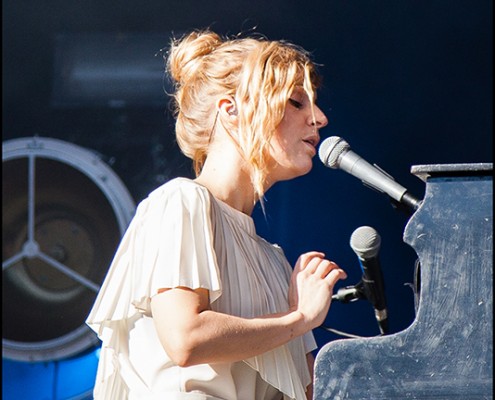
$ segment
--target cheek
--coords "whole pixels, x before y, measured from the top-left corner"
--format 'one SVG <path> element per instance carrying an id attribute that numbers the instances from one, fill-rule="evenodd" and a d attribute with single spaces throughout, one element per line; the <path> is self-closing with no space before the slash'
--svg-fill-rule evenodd
<path id="1" fill-rule="evenodd" d="M 307 173 L 313 168 L 313 162 L 307 151 L 304 147 L 289 143 L 283 140 L 276 141 L 273 141 L 270 150 L 270 154 L 274 164 L 279 172 L 283 170 L 287 176 L 284 175 L 284 179 L 290 179 Z"/>
<path id="2" fill-rule="evenodd" d="M 295 137 L 294 132 L 290 129 L 291 127 L 288 121 L 284 118 L 276 130 L 272 138 L 271 143 L 274 148 L 276 148 L 277 152 L 291 152 L 294 146 L 295 142 Z"/>
<path id="3" fill-rule="evenodd" d="M 270 147 L 269 153 L 273 163 L 276 164 L 284 163 L 284 159 L 286 158 L 285 153 L 282 146 L 281 145 L 278 141 L 272 141 Z"/>
<path id="4" fill-rule="evenodd" d="M 274 134 L 270 141 L 270 153 L 274 159 L 277 159 L 277 156 L 279 156 L 286 151 L 288 145 L 287 142 L 284 137 L 280 133 L 278 129 L 277 129 Z"/>

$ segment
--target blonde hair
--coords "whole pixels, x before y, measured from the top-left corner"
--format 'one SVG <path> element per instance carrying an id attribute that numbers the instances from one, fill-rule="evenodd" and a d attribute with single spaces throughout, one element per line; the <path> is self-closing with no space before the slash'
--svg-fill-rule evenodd
<path id="1" fill-rule="evenodd" d="M 216 119 L 215 100 L 220 96 L 233 96 L 238 112 L 238 128 L 237 143 L 242 155 L 252 169 L 251 179 L 256 194 L 260 200 L 264 194 L 264 182 L 266 178 L 266 168 L 269 162 L 268 147 L 273 134 L 283 117 L 286 104 L 295 86 L 302 86 L 306 92 L 313 107 L 314 91 L 319 85 L 319 77 L 308 53 L 300 47 L 284 41 L 270 41 L 263 37 L 225 38 L 208 30 L 191 32 L 180 39 L 172 39 L 167 61 L 167 71 L 175 83 L 174 103 L 177 141 L 183 153 L 193 160 L 196 176 L 200 173 L 208 152 L 210 138 Z"/>

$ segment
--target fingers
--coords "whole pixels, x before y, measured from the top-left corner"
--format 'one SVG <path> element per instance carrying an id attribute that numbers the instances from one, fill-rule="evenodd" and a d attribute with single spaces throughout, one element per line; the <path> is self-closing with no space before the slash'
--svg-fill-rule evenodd
<path id="1" fill-rule="evenodd" d="M 324 258 L 324 253 L 318 252 L 309 252 L 304 254 L 300 258 L 300 268 L 304 270 L 308 273 L 314 274 L 318 277 L 324 279 L 328 277 L 328 281 L 334 283 L 338 280 L 347 278 L 346 274 L 335 262 L 328 260 Z"/>
<path id="2" fill-rule="evenodd" d="M 324 253 L 315 251 L 313 251 L 302 254 L 297 261 L 295 268 L 295 270 L 299 271 L 302 270 L 307 269 L 312 260 L 316 258 L 322 259 L 325 255 Z M 318 266 L 313 264 L 311 267 L 311 272 L 314 272 L 314 269 Z"/>
<path id="3" fill-rule="evenodd" d="M 339 269 L 339 266 L 334 262 L 324 259 L 318 264 L 318 265 L 314 273 L 319 277 L 321 278 L 325 278 L 331 271 L 335 269 Z"/>
<path id="4" fill-rule="evenodd" d="M 339 280 L 348 278 L 347 277 L 347 275 L 344 270 L 340 269 L 337 265 L 336 268 L 331 269 L 327 275 L 324 278 L 332 288 L 336 283 Z"/>
<path id="5" fill-rule="evenodd" d="M 314 272 L 315 276 L 325 280 L 333 287 L 338 280 L 347 278 L 347 275 L 335 262 L 324 259 L 318 265 Z"/>

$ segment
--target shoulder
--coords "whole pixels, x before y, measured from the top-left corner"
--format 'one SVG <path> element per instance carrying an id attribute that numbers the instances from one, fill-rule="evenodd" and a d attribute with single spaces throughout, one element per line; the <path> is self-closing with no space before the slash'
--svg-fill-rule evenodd
<path id="1" fill-rule="evenodd" d="M 174 178 L 163 184 L 155 189 L 145 198 L 139 203 L 131 225 L 140 230 L 146 227 L 149 232 L 157 232 L 172 226 L 178 225 L 203 224 L 211 219 L 211 202 L 209 192 L 203 187 L 197 184 L 193 180 L 186 178 Z"/>
<path id="2" fill-rule="evenodd" d="M 139 203 L 138 210 L 147 213 L 152 210 L 174 210 L 178 211 L 179 209 L 188 210 L 194 210 L 200 208 L 205 210 L 210 208 L 210 195 L 207 189 L 188 178 L 179 177 L 170 180 L 153 190 L 145 199 Z"/>
<path id="3" fill-rule="evenodd" d="M 191 179 L 182 177 L 173 178 L 152 191 L 148 196 L 147 200 L 153 200 L 160 198 L 169 197 L 167 198 L 178 197 L 191 198 L 193 199 L 199 197 L 209 197 L 209 194 L 206 188 L 198 184 Z"/>
<path id="4" fill-rule="evenodd" d="M 149 196 L 156 195 L 162 193 L 172 193 L 180 191 L 186 191 L 184 192 L 190 191 L 205 190 L 207 189 L 198 184 L 193 180 L 189 178 L 181 177 L 176 177 L 166 182 L 152 191 Z"/>

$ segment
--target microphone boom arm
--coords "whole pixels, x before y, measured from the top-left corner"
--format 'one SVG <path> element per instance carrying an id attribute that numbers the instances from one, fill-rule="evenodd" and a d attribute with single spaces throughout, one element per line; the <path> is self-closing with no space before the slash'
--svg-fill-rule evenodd
<path id="1" fill-rule="evenodd" d="M 332 296 L 332 301 L 338 301 L 344 303 L 348 303 L 353 302 L 359 300 L 368 300 L 365 293 L 363 284 L 362 280 L 355 285 L 343 287 L 338 290 L 337 293 Z"/>

